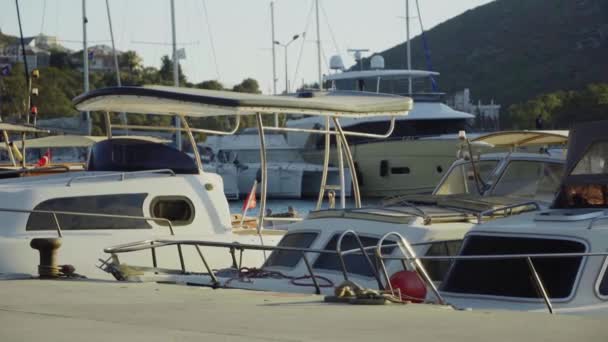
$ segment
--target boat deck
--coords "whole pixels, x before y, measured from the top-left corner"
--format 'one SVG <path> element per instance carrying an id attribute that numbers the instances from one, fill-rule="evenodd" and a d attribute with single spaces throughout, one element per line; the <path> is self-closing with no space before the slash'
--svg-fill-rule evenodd
<path id="1" fill-rule="evenodd" d="M 573 341 L 605 341 L 608 333 L 605 317 L 553 316 L 543 313 L 454 311 L 445 307 L 414 304 L 407 305 L 359 306 L 344 304 L 324 304 L 321 296 L 284 294 L 203 288 L 151 283 L 130 283 L 91 281 L 0 280 L 0 341 L 85 341 L 89 342 L 121 340 L 138 341 L 200 341 L 205 340 L 248 341 L 367 341 L 380 339 L 390 341 L 405 340 L 418 341 L 449 340 L 453 342 L 466 341 Z"/>

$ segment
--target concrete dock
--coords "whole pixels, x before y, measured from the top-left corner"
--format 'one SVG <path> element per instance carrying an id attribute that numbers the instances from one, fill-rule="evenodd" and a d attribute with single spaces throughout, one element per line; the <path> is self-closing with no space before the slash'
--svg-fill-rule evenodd
<path id="1" fill-rule="evenodd" d="M 371 306 L 323 303 L 321 296 L 240 291 L 148 283 L 131 283 L 88 281 L 45 281 L 44 280 L 0 280 L 0 341 L 147 341 L 401 341 L 518 341 L 608 341 L 608 325 L 605 317 L 590 317 L 508 312 L 458 311 L 439 306 L 415 304 Z"/>

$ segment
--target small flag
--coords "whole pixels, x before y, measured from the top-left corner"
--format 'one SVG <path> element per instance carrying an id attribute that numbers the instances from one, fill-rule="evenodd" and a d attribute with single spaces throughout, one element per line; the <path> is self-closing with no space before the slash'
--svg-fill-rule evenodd
<path id="1" fill-rule="evenodd" d="M 250 193 L 246 197 L 242 208 L 242 212 L 244 212 L 249 209 L 253 209 L 256 208 L 257 204 L 256 195 L 257 181 L 255 181 Z"/>
<path id="2" fill-rule="evenodd" d="M 9 64 L 6 64 L 2 66 L 0 70 L 0 75 L 4 76 L 8 76 L 10 73 L 11 69 Z"/>
<path id="3" fill-rule="evenodd" d="M 39 159 L 37 164 L 35 165 L 38 167 L 43 167 L 49 165 L 51 162 L 51 152 L 49 148 L 46 153 Z"/>
<path id="4" fill-rule="evenodd" d="M 88 59 L 91 60 L 94 58 L 94 51 L 89 51 L 88 54 Z"/>

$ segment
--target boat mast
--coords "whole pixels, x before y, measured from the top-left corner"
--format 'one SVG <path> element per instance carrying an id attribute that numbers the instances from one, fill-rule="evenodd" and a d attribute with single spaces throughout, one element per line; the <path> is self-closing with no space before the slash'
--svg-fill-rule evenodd
<path id="1" fill-rule="evenodd" d="M 411 53 L 410 30 L 410 25 L 409 4 L 409 0 L 405 0 L 405 10 L 406 32 L 406 55 L 407 67 L 408 71 L 411 71 Z M 412 77 L 408 75 L 408 92 L 411 97 L 412 91 Z"/>
<path id="2" fill-rule="evenodd" d="M 109 4 L 109 0 L 106 0 L 106 6 L 108 21 L 111 40 L 113 56 L 116 76 L 118 88 L 122 86 L 121 83 L 120 70 L 118 60 L 117 52 L 115 46 L 115 42 L 113 33 L 113 29 L 111 17 L 111 13 Z M 123 125 L 127 125 L 126 113 L 120 113 L 120 118 Z"/>
<path id="3" fill-rule="evenodd" d="M 275 33 L 274 10 L 274 1 L 270 1 L 271 21 L 271 33 L 272 43 L 271 41 L 272 49 L 272 60 L 273 82 L 273 95 L 277 95 L 277 85 L 276 66 L 276 62 Z M 275 127 L 279 127 L 279 122 L 278 113 L 274 113 L 274 123 Z"/>
<path id="4" fill-rule="evenodd" d="M 84 92 L 86 93 L 90 90 L 89 81 L 89 69 L 88 56 L 87 33 L 87 26 L 88 20 L 86 14 L 86 0 L 82 0 L 82 9 L 83 31 L 83 74 Z M 85 115 L 85 119 L 87 126 L 87 135 L 92 135 L 92 125 L 91 121 L 90 112 L 86 110 Z"/>
<path id="5" fill-rule="evenodd" d="M 316 24 L 317 42 L 316 40 L 317 46 L 317 54 L 318 70 L 318 74 L 319 90 L 323 90 L 322 70 L 321 49 L 320 27 L 319 4 L 319 0 L 315 0 L 316 16 Z"/>
<path id="6" fill-rule="evenodd" d="M 176 28 L 175 21 L 175 4 L 174 0 L 170 0 L 171 10 L 171 14 L 172 36 L 172 50 L 173 72 L 174 86 L 179 88 L 179 62 L 177 54 Z M 181 135 L 181 122 L 179 116 L 174 116 L 174 119 L 176 131 L 176 145 L 178 150 L 182 150 Z M 194 145 L 193 148 L 197 148 Z"/>

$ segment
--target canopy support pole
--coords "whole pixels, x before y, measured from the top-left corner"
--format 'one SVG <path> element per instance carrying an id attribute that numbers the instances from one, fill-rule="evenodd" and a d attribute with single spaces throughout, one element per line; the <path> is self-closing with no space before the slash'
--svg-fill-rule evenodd
<path id="1" fill-rule="evenodd" d="M 352 155 L 346 137 L 337 117 L 333 117 L 334 126 L 338 133 L 339 137 L 342 141 L 343 146 L 349 168 L 352 181 L 352 190 L 356 208 L 361 208 L 361 201 L 359 185 L 355 170 L 355 167 Z"/>
<path id="2" fill-rule="evenodd" d="M 325 138 L 324 159 L 322 173 L 321 183 L 319 191 L 317 204 L 316 206 L 316 210 L 320 210 L 322 205 L 326 190 L 325 189 L 327 181 L 328 168 L 329 164 L 330 150 L 330 127 L 329 116 L 326 116 L 325 121 Z"/>
<path id="3" fill-rule="evenodd" d="M 107 110 L 104 115 L 106 130 L 106 134 L 108 139 L 111 139 L 112 137 L 112 126 L 110 116 L 110 114 Z"/>
<path id="4" fill-rule="evenodd" d="M 203 168 L 202 162 L 200 156 L 197 145 L 189 125 L 184 115 L 178 114 L 179 118 L 180 118 L 184 128 L 187 133 L 190 143 L 192 147 L 199 174 L 202 172 Z"/>
<path id="5" fill-rule="evenodd" d="M 266 207 L 267 185 L 267 164 L 265 142 L 264 125 L 262 119 L 262 113 L 256 113 L 256 118 L 258 130 L 260 141 L 260 162 L 261 184 L 261 203 L 258 216 L 258 225 L 257 230 L 260 235 L 263 228 Z"/>
<path id="6" fill-rule="evenodd" d="M 11 148 L 8 134 L 6 131 L 2 131 L 3 136 L 7 151 L 12 164 L 15 167 L 17 167 L 17 164 Z"/>

